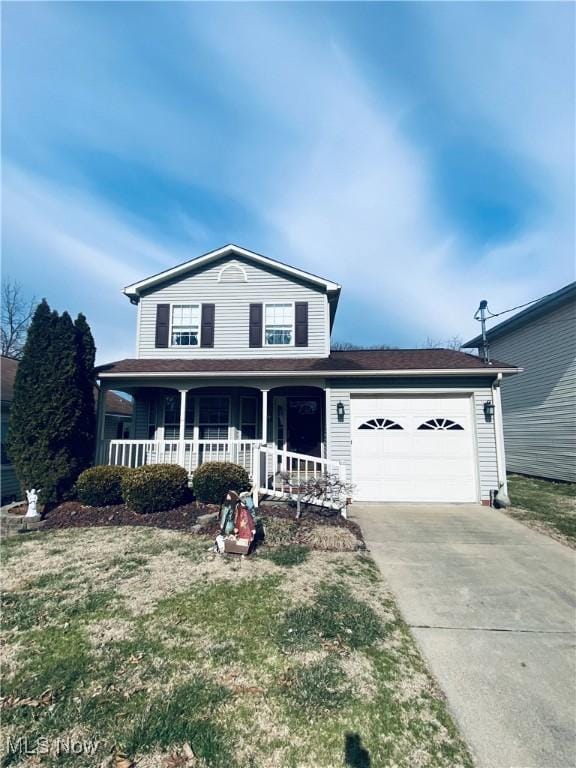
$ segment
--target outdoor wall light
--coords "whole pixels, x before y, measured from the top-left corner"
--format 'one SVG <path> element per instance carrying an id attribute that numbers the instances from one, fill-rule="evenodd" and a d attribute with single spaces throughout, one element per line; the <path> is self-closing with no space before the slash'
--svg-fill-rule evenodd
<path id="1" fill-rule="evenodd" d="M 491 422 L 494 415 L 495 407 L 493 402 L 489 400 L 485 401 L 483 406 L 485 418 L 487 422 Z"/>
<path id="2" fill-rule="evenodd" d="M 345 407 L 342 401 L 338 401 L 336 409 L 337 413 L 338 421 L 341 422 L 344 420 L 345 412 Z"/>

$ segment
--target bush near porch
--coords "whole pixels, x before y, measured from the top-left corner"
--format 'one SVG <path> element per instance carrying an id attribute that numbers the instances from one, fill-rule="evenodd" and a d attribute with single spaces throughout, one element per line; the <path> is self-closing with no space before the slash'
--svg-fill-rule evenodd
<path id="1" fill-rule="evenodd" d="M 120 466 L 95 466 L 83 471 L 77 480 L 75 488 L 78 499 L 84 504 L 92 506 L 104 506 L 121 504 L 123 500 L 121 483 L 126 474 L 133 471 L 129 468 Z"/>
<path id="2" fill-rule="evenodd" d="M 193 477 L 193 491 L 196 498 L 201 502 L 216 503 L 221 503 L 225 495 L 231 490 L 239 493 L 250 489 L 250 478 L 245 468 L 236 464 L 228 462 L 205 462 L 195 470 Z"/>
<path id="3" fill-rule="evenodd" d="M 139 513 L 151 513 L 168 509 L 178 505 L 183 499 L 188 488 L 188 474 L 185 468 L 176 465 L 147 465 L 130 471 L 123 476 L 121 484 L 122 496 L 128 507 Z"/>

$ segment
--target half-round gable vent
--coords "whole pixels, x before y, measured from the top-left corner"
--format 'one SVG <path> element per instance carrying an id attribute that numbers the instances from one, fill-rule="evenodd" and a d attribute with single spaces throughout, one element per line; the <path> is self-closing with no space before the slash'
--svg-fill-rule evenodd
<path id="1" fill-rule="evenodd" d="M 239 262 L 232 261 L 222 267 L 218 275 L 218 282 L 234 283 L 241 282 L 247 282 L 248 280 L 245 268 Z"/>

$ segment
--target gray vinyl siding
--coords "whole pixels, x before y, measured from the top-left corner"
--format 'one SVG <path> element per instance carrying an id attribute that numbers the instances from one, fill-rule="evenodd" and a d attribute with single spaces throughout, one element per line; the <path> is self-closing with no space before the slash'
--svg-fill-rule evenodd
<path id="1" fill-rule="evenodd" d="M 355 391 L 369 389 L 384 394 L 388 391 L 406 389 L 406 394 L 412 389 L 426 389 L 426 395 L 453 389 L 467 389 L 473 397 L 475 420 L 475 438 L 477 449 L 477 464 L 478 482 L 481 500 L 489 500 L 491 490 L 498 490 L 496 451 L 496 436 L 493 422 L 487 422 L 484 413 L 484 402 L 492 397 L 490 383 L 485 380 L 459 378 L 430 378 L 416 379 L 369 378 L 358 380 L 335 379 L 327 381 L 327 385 L 330 389 L 328 418 L 330 422 L 329 430 L 330 440 L 328 447 L 328 458 L 343 463 L 346 468 L 348 480 L 352 479 L 351 450 L 350 398 Z M 337 415 L 337 403 L 342 401 L 345 411 L 344 420 L 340 422 Z"/>
<path id="2" fill-rule="evenodd" d="M 504 434 L 508 471 L 554 479 L 576 482 L 576 302 L 572 300 L 531 321 L 490 341 L 490 350 L 493 358 L 524 367 L 524 372 L 504 381 L 502 387 L 502 401 L 504 416 Z"/>
<path id="3" fill-rule="evenodd" d="M 272 270 L 238 258 L 222 260 L 190 275 L 173 280 L 142 296 L 138 314 L 139 324 L 137 357 L 145 358 L 230 358 L 326 356 L 329 350 L 327 297 L 324 291 L 297 279 L 288 278 Z M 213 348 L 155 347 L 156 305 L 166 303 L 203 303 L 215 303 L 215 331 Z M 249 347 L 249 304 L 254 303 L 308 301 L 308 347 L 278 346 Z M 223 280 L 218 280 L 222 267 L 234 263 L 245 269 L 247 281 L 243 281 L 243 274 L 239 268 L 228 268 L 223 274 Z"/>

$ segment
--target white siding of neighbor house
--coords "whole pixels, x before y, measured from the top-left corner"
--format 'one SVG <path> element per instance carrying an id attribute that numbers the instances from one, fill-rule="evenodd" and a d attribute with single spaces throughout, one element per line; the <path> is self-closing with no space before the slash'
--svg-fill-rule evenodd
<path id="1" fill-rule="evenodd" d="M 431 378 L 425 379 L 384 379 L 342 380 L 334 379 L 329 382 L 329 427 L 330 443 L 328 447 L 328 458 L 343 463 L 346 468 L 348 480 L 352 477 L 351 459 L 352 455 L 351 439 L 350 406 L 351 395 L 362 390 L 385 394 L 388 390 L 400 394 L 407 394 L 416 389 L 422 393 L 431 394 L 443 392 L 448 393 L 453 389 L 465 389 L 473 396 L 478 480 L 481 500 L 489 500 L 491 490 L 498 490 L 495 431 L 493 422 L 487 422 L 484 413 L 484 401 L 493 399 L 490 383 L 485 380 L 465 380 L 462 376 L 455 380 Z M 338 421 L 337 410 L 338 401 L 343 403 L 345 412 L 343 421 Z"/>
<path id="2" fill-rule="evenodd" d="M 317 357 L 326 356 L 329 352 L 328 306 L 325 292 L 309 283 L 282 275 L 269 268 L 257 266 L 250 261 L 236 257 L 224 259 L 188 275 L 166 283 L 142 296 L 138 313 L 138 358 L 202 358 Z M 188 347 L 155 348 L 156 305 L 166 303 L 203 303 L 215 303 L 214 348 Z M 308 301 L 308 347 L 280 346 L 264 346 L 256 348 L 249 347 L 249 303 L 297 302 Z M 222 269 L 227 267 L 219 281 Z"/>
<path id="3" fill-rule="evenodd" d="M 572 300 L 496 338 L 490 341 L 490 351 L 493 358 L 524 367 L 524 372 L 502 382 L 502 401 L 504 416 L 504 434 L 508 471 L 567 481 L 576 482 L 576 301 Z"/>

